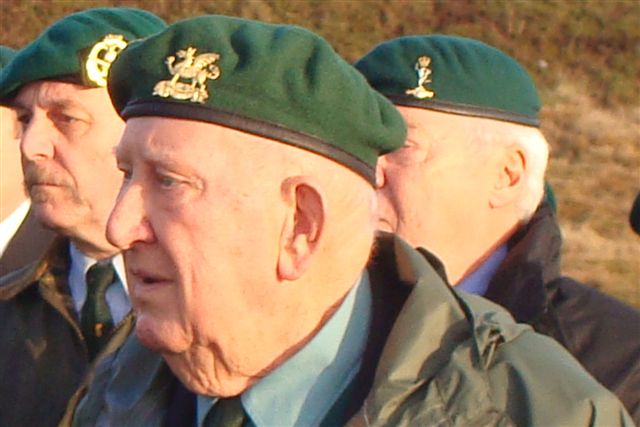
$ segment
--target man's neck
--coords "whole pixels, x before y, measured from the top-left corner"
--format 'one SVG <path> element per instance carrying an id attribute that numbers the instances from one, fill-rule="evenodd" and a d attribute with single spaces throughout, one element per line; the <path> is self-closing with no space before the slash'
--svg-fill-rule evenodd
<path id="1" fill-rule="evenodd" d="M 475 253 L 472 252 L 466 264 L 459 264 L 455 268 L 455 262 L 450 263 L 453 267 L 450 272 L 447 267 L 447 272 L 450 282 L 454 287 L 484 264 L 487 260 L 496 250 L 507 242 L 515 232 L 519 225 L 518 221 L 511 226 L 505 230 L 504 228 L 498 232 L 491 235 L 487 235 L 484 241 L 485 243 L 476 245 L 476 249 Z"/>

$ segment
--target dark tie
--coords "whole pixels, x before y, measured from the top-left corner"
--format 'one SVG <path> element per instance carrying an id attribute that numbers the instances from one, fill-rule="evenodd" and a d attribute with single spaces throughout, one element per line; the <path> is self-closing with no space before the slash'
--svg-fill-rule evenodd
<path id="1" fill-rule="evenodd" d="M 81 328 L 88 348 L 90 360 L 93 360 L 96 355 L 108 340 L 111 331 L 113 327 L 113 320 L 108 306 L 106 300 L 106 292 L 109 286 L 113 283 L 116 276 L 112 263 L 106 264 L 94 264 L 88 271 L 86 275 L 87 292 L 87 296 L 81 312 Z"/>
<path id="2" fill-rule="evenodd" d="M 205 418 L 203 423 L 203 427 L 242 427 L 245 420 L 245 413 L 242 405 L 240 396 L 219 399 Z"/>

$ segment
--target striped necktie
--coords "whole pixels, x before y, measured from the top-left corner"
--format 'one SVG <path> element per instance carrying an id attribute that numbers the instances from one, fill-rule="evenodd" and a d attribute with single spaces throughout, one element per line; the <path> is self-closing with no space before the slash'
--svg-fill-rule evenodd
<path id="1" fill-rule="evenodd" d="M 87 296 L 81 312 L 81 329 L 88 349 L 90 360 L 94 359 L 96 355 L 102 348 L 108 340 L 113 327 L 113 320 L 106 299 L 106 291 L 116 278 L 115 270 L 111 263 L 101 264 L 95 263 L 88 271 L 86 275 Z"/>

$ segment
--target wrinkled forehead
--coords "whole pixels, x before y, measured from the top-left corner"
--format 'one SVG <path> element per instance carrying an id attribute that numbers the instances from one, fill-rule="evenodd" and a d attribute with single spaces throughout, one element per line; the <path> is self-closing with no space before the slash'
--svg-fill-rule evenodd
<path id="1" fill-rule="evenodd" d="M 242 135 L 233 135 L 232 130 L 222 126 L 184 119 L 156 116 L 143 116 L 128 119 L 120 142 L 116 149 L 116 156 L 121 159 L 140 158 L 151 161 L 165 161 L 173 157 L 178 158 L 199 156 L 204 160 L 216 152 L 222 152 L 226 146 L 236 141 Z"/>
<path id="2" fill-rule="evenodd" d="M 271 167 L 283 170 L 294 164 L 302 163 L 311 165 L 321 161 L 332 164 L 336 162 L 311 152 L 269 138 L 256 135 L 229 127 L 206 122 L 171 117 L 151 116 L 128 118 L 123 136 L 116 150 L 116 156 L 121 160 L 167 161 L 171 157 L 195 163 L 205 164 L 232 165 L 236 168 L 245 170 L 265 170 Z"/>
<path id="3" fill-rule="evenodd" d="M 106 90 L 101 88 L 95 89 L 72 83 L 55 81 L 42 80 L 29 83 L 23 86 L 18 92 L 11 105 L 17 108 L 28 109 L 38 106 L 42 108 L 46 108 L 56 106 L 79 107 L 88 107 L 94 100 L 95 96 L 102 93 L 104 97 L 108 97 Z"/>

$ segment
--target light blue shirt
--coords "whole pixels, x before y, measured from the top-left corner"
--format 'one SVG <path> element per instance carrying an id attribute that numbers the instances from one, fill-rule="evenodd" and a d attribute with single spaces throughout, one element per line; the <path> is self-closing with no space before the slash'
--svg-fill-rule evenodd
<path id="1" fill-rule="evenodd" d="M 468 293 L 483 296 L 486 292 L 491 280 L 508 252 L 507 244 L 503 244 L 494 251 L 479 267 L 466 277 L 457 285 L 455 287 L 456 290 L 462 290 Z"/>
<path id="2" fill-rule="evenodd" d="M 246 413 L 255 426 L 262 427 L 314 426 L 321 422 L 337 400 L 359 371 L 369 332 L 372 300 L 368 273 L 365 271 L 346 297 L 339 308 L 321 329 L 303 348 L 241 395 L 241 400 Z M 207 414 L 218 399 L 199 395 L 197 401 L 197 426 L 201 426 Z"/>
<path id="3" fill-rule="evenodd" d="M 85 255 L 81 252 L 71 243 L 70 248 L 71 267 L 68 280 L 71 294 L 76 312 L 79 317 L 87 295 L 86 274 L 90 267 L 94 265 L 97 261 Z M 117 255 L 110 260 L 113 264 L 115 269 L 117 278 L 116 282 L 107 288 L 106 298 L 115 326 L 127 315 L 131 308 L 126 282 L 126 278 L 123 259 L 121 255 Z"/>

